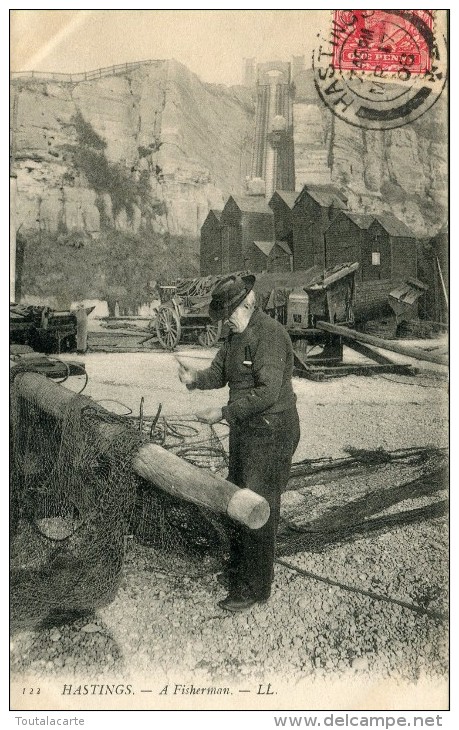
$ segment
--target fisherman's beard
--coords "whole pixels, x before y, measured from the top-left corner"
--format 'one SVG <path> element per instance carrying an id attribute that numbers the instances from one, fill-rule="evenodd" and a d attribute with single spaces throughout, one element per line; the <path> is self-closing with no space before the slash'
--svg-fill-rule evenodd
<path id="1" fill-rule="evenodd" d="M 251 310 L 245 307 L 240 309 L 239 308 L 234 311 L 228 321 L 229 326 L 232 332 L 237 333 L 241 333 L 247 328 L 252 312 Z"/>

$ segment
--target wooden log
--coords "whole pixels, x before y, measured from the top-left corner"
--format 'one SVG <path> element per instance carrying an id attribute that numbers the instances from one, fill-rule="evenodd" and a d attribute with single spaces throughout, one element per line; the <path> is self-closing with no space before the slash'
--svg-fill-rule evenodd
<path id="1" fill-rule="evenodd" d="M 172 495 L 219 513 L 226 514 L 234 520 L 252 529 L 257 529 L 263 526 L 269 518 L 270 510 L 268 502 L 262 497 L 249 489 L 241 489 L 228 481 L 195 466 L 157 445 L 149 443 L 141 446 L 133 459 L 132 466 L 134 473 Z M 39 406 L 43 411 L 61 421 L 71 404 L 77 403 L 80 408 L 87 406 L 105 416 L 109 415 L 108 411 L 85 395 L 76 395 L 58 384 L 51 382 L 43 375 L 27 372 L 16 376 L 16 383 L 20 395 Z M 121 423 L 101 420 L 96 425 L 99 437 L 108 443 L 115 437 L 123 433 L 128 427 Z"/>
<path id="2" fill-rule="evenodd" d="M 326 322 L 318 321 L 316 326 L 322 330 L 340 336 L 345 340 L 355 341 L 370 344 L 370 345 L 401 354 L 407 357 L 448 366 L 448 356 L 425 351 L 419 348 L 399 343 L 391 340 L 387 340 Z"/>
<path id="3" fill-rule="evenodd" d="M 266 521 L 269 516 L 269 507 L 266 501 L 251 490 L 239 488 L 225 480 L 190 464 L 158 445 L 152 444 L 146 444 L 140 448 L 133 461 L 133 468 L 135 473 L 172 495 L 211 509 L 217 512 L 227 514 L 234 519 L 252 528 L 261 527 Z"/>
<path id="4" fill-rule="evenodd" d="M 349 341 L 348 347 L 367 358 L 371 359 L 375 362 L 381 365 L 388 365 L 393 364 L 391 360 L 378 352 L 370 348 L 356 340 L 351 340 L 353 341 Z"/>

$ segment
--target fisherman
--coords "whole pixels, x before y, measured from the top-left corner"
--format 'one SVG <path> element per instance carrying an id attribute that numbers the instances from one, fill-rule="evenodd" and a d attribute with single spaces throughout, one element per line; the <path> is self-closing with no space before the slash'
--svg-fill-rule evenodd
<path id="1" fill-rule="evenodd" d="M 232 523 L 229 530 L 230 553 L 226 571 L 218 576 L 219 582 L 228 587 L 228 596 L 218 604 L 224 609 L 236 612 L 266 601 L 270 598 L 281 494 L 287 484 L 292 458 L 299 441 L 299 421 L 292 384 L 293 350 L 289 335 L 281 324 L 258 309 L 253 288 L 256 279 L 253 275 L 225 277 L 214 289 L 208 315 L 215 321 L 224 320 L 231 331 L 208 369 L 196 371 L 180 361 L 179 378 L 190 389 L 214 389 L 229 385 L 229 403 L 221 408 L 209 408 L 196 414 L 200 421 L 212 424 L 225 420 L 230 425 L 229 444 L 229 469 L 228 480 L 242 488 L 249 488 L 266 499 L 270 507 L 270 516 L 264 527 L 254 530 Z"/>

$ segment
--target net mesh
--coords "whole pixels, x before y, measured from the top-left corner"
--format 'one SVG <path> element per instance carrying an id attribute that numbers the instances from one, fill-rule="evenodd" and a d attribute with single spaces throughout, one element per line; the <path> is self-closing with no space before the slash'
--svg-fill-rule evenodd
<path id="1" fill-rule="evenodd" d="M 226 547 L 226 531 L 221 519 L 214 513 L 155 489 L 142 480 L 139 480 L 131 526 L 135 540 L 155 549 L 158 568 L 170 571 L 191 573 L 195 575 L 215 570 L 222 560 Z M 158 416 L 133 418 L 132 421 L 142 434 L 143 440 L 159 444 L 181 458 L 197 466 L 225 476 L 227 467 L 227 455 L 224 445 L 225 432 L 219 434 L 213 426 L 201 423 L 196 418 L 179 415 Z"/>
<path id="2" fill-rule="evenodd" d="M 21 386 L 22 373 L 18 373 L 11 386 L 11 513 L 10 524 L 11 620 L 13 625 L 27 626 L 42 621 L 54 612 L 89 611 L 114 599 L 120 581 L 125 551 L 134 541 L 152 547 L 158 570 L 195 574 L 216 570 L 226 550 L 225 526 L 214 513 L 168 495 L 135 475 L 131 467 L 133 457 L 140 445 L 149 442 L 157 443 L 199 466 L 222 473 L 226 465 L 226 453 L 221 438 L 212 427 L 182 416 L 124 417 L 105 411 L 82 396 L 74 395 L 57 417 L 54 408 L 43 408 L 39 399 Z"/>

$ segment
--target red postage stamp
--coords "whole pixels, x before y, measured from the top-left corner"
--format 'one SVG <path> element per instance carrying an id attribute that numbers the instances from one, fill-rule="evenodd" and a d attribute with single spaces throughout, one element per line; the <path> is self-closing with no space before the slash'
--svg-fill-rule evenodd
<path id="1" fill-rule="evenodd" d="M 385 73 L 408 74 L 424 74 L 430 72 L 433 47 L 433 11 L 429 10 L 334 10 L 333 31 L 334 43 L 333 64 L 334 68 L 341 71 L 372 72 L 377 75 Z"/>

